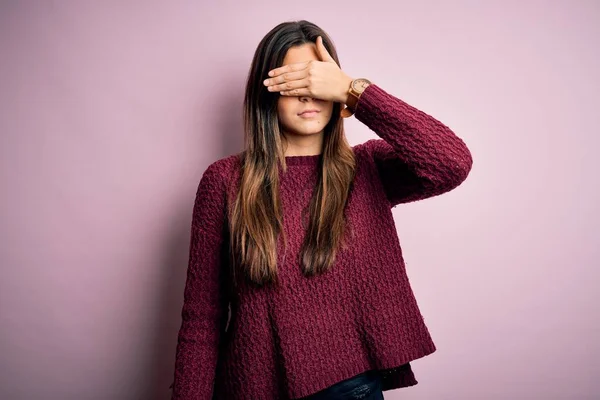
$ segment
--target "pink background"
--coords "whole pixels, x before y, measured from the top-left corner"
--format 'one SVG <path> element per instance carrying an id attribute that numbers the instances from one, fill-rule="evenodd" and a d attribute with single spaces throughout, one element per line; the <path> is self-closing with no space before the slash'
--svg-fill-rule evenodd
<path id="1" fill-rule="evenodd" d="M 474 167 L 465 184 L 445 195 L 393 209 L 413 288 L 439 351 L 413 363 L 419 385 L 385 393 L 385 399 L 591 399 L 600 397 L 599 226 L 599 137 L 600 5 L 594 1 L 466 1 L 270 2 L 241 6 L 242 2 L 43 1 L 3 1 L 0 6 L 0 185 L 2 192 L 0 303 L 0 399 L 168 399 L 185 277 L 191 213 L 197 182 L 209 163 L 242 149 L 241 108 L 245 79 L 254 50 L 262 37 L 279 22 L 304 18 L 319 24 L 331 35 L 339 51 L 343 70 L 353 77 L 368 77 L 386 90 L 438 118 L 465 140 L 474 155 Z M 345 126 L 352 145 L 377 136 L 353 117 Z"/>

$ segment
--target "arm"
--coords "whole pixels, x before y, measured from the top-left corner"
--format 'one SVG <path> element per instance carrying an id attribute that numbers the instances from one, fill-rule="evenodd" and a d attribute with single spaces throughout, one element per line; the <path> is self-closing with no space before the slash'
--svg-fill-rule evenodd
<path id="1" fill-rule="evenodd" d="M 359 97 L 356 107 L 355 117 L 366 125 L 383 139 L 372 139 L 362 144 L 376 165 L 387 196 L 391 206 L 436 196 L 449 191 L 460 185 L 466 178 L 472 166 L 472 156 L 464 142 L 454 134 L 452 130 L 434 118 L 388 93 L 375 84 L 370 84 Z"/>
<path id="2" fill-rule="evenodd" d="M 211 399 L 217 362 L 220 334 L 223 318 L 227 318 L 226 297 L 222 289 L 223 271 L 221 264 L 221 247 L 224 241 L 223 230 L 225 219 L 225 186 L 217 166 L 213 163 L 205 171 L 198 186 L 193 211 L 189 252 L 189 259 L 182 311 L 182 322 L 178 335 L 172 398 L 184 400 Z"/>

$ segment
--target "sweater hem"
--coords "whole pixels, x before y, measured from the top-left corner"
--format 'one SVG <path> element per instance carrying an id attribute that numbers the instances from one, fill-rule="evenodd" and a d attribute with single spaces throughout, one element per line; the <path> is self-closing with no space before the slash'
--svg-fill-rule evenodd
<path id="1" fill-rule="evenodd" d="M 399 388 L 413 386 L 418 383 L 410 366 L 410 362 L 431 354 L 436 351 L 435 343 L 430 342 L 416 351 L 405 353 L 401 353 L 398 357 L 389 359 L 384 362 L 379 362 L 375 361 L 375 365 L 368 363 L 359 363 L 343 367 L 334 374 L 329 376 L 327 381 L 321 380 L 315 380 L 314 384 L 305 386 L 290 394 L 290 399 L 295 400 L 300 400 L 305 397 L 312 395 L 329 387 L 339 382 L 353 377 L 364 372 L 371 370 L 379 370 L 382 375 L 382 391 L 386 391 Z M 399 371 L 401 373 L 390 374 L 384 370 L 391 370 L 391 369 Z"/>

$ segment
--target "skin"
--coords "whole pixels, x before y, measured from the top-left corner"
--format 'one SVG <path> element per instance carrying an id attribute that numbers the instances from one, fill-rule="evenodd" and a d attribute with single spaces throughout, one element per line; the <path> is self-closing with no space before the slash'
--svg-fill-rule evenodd
<path id="1" fill-rule="evenodd" d="M 347 91 L 353 79 L 342 71 L 323 45 L 320 35 L 315 43 L 310 43 L 290 48 L 287 52 L 281 67 L 269 71 L 269 75 L 263 83 L 269 91 L 279 91 L 281 95 L 277 103 L 278 116 L 284 138 L 285 156 L 308 155 L 320 154 L 322 150 L 324 128 L 331 118 L 334 102 L 346 103 L 348 95 Z M 316 109 L 320 111 L 313 117 L 303 118 L 298 114 L 307 109 Z"/>

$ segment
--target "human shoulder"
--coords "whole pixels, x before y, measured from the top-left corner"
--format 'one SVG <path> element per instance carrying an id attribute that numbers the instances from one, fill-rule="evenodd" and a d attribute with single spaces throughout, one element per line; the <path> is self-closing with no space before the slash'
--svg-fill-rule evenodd
<path id="1" fill-rule="evenodd" d="M 206 168 L 203 173 L 202 179 L 208 179 L 216 181 L 218 180 L 221 184 L 226 184 L 232 176 L 236 170 L 240 163 L 240 153 L 236 153 L 224 157 L 210 163 Z"/>
<path id="2" fill-rule="evenodd" d="M 225 219 L 225 205 L 228 199 L 231 176 L 237 162 L 237 155 L 233 154 L 219 159 L 210 163 L 201 174 L 197 188 L 194 209 L 194 219 L 200 221 L 203 226 L 203 230 L 213 234 L 219 236 L 221 232 L 221 228 Z"/>

